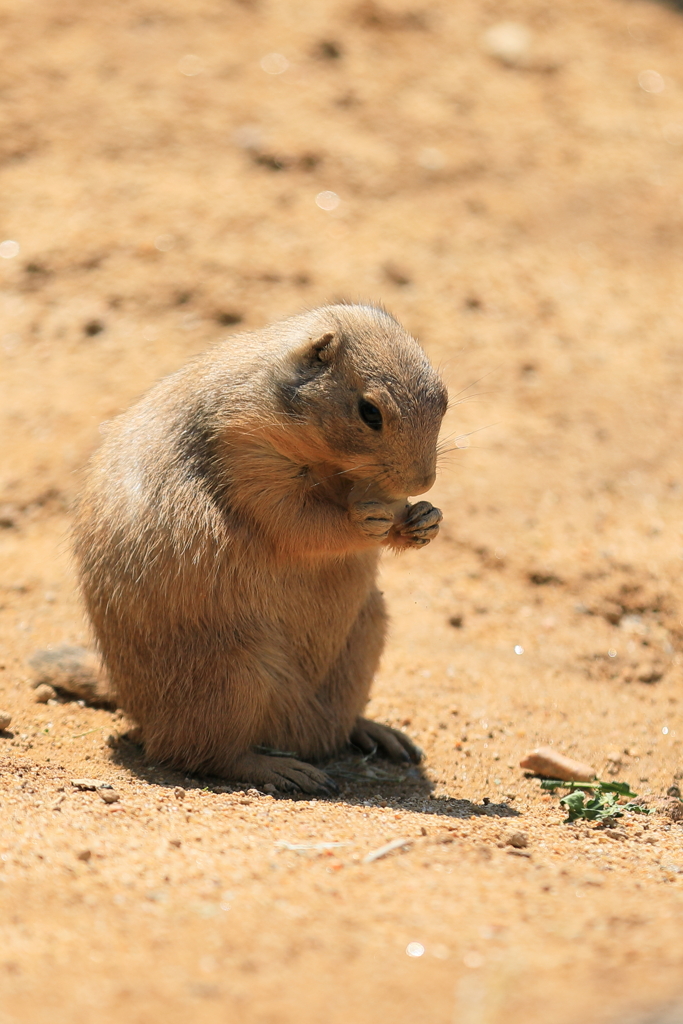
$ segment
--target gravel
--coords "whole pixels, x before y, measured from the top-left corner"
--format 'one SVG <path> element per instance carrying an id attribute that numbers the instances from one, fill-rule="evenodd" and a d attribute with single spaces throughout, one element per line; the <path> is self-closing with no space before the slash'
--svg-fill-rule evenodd
<path id="1" fill-rule="evenodd" d="M 57 694 L 56 690 L 50 684 L 39 684 L 34 691 L 33 698 L 36 703 L 41 703 L 46 704 L 48 701 L 56 698 Z"/>

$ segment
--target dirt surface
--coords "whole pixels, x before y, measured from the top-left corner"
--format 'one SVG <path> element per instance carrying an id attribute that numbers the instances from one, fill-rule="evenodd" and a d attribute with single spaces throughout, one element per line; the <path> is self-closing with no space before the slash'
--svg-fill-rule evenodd
<path id="1" fill-rule="evenodd" d="M 117 4 L 4 0 L 0 5 L 0 424 L 0 708 L 13 716 L 0 741 L 0 1024 L 186 1024 L 369 1024 L 384 1019 L 400 1024 L 592 1024 L 676 1020 L 682 967 L 683 829 L 661 799 L 683 771 L 681 701 L 683 650 L 683 364 L 680 236 L 683 225 L 683 17 L 671 7 L 621 0 L 416 1 L 122 0 Z M 160 377 L 226 334 L 337 298 L 381 300 L 418 336 L 447 379 L 454 399 L 445 430 L 455 444 L 430 498 L 445 511 L 443 534 L 429 548 L 383 563 L 393 630 L 368 713 L 407 730 L 427 752 L 423 772 L 344 757 L 334 767 L 343 790 L 338 800 L 279 799 L 146 766 L 137 746 L 105 740 L 125 726 L 114 713 L 67 703 L 34 704 L 27 661 L 35 647 L 88 639 L 68 555 L 68 508 L 100 426 Z M 558 801 L 518 767 L 522 756 L 547 743 L 630 785 L 659 813 L 568 825 Z M 119 800 L 75 788 L 72 778 L 109 782 Z M 332 210 L 315 204 L 328 191 L 341 200 Z M 365 858 L 393 840 L 404 840 L 382 857 Z"/>

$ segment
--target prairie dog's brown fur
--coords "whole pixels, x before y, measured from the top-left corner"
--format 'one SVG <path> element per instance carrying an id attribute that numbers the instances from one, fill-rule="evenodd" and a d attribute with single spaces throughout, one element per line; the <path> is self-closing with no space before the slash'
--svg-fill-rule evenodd
<path id="1" fill-rule="evenodd" d="M 315 759 L 334 752 L 351 739 L 366 751 L 378 743 L 391 756 L 418 759 L 418 752 L 403 734 L 360 718 L 384 642 L 386 615 L 375 583 L 380 547 L 422 546 L 436 534 L 441 514 L 425 501 L 409 507 L 406 498 L 427 491 L 434 481 L 437 437 L 447 401 L 446 389 L 419 346 L 389 314 L 369 306 L 338 305 L 321 308 L 222 343 L 154 387 L 142 400 L 110 424 L 104 443 L 93 458 L 76 512 L 75 547 L 83 595 L 117 703 L 140 724 L 148 757 L 185 769 L 313 792 L 331 783 L 322 771 L 300 761 L 258 753 L 259 745 Z"/>

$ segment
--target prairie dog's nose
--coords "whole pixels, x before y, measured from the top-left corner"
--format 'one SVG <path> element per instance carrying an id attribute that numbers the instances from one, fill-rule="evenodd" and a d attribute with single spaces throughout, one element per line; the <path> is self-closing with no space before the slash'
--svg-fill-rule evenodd
<path id="1" fill-rule="evenodd" d="M 416 496 L 425 493 L 430 490 L 434 483 L 436 478 L 436 471 L 432 471 L 415 478 L 414 485 L 409 492 L 411 496 Z"/>

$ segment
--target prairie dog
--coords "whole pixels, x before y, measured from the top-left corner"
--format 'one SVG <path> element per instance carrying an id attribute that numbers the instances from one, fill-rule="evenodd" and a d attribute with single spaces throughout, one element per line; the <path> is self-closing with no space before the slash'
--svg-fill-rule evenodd
<path id="1" fill-rule="evenodd" d="M 376 581 L 380 549 L 423 546 L 437 534 L 442 514 L 425 500 L 410 506 L 406 498 L 426 492 L 434 483 L 438 432 L 447 404 L 447 390 L 418 344 L 388 313 L 367 305 L 331 305 L 228 339 L 153 387 L 137 404 L 110 424 L 103 444 L 93 457 L 76 510 L 75 549 L 84 599 L 115 701 L 140 725 L 147 756 L 158 763 L 284 789 L 322 792 L 335 786 L 325 773 L 304 761 L 332 754 L 350 741 L 367 752 L 378 746 L 393 758 L 419 760 L 419 752 L 404 734 L 361 717 L 384 643 L 386 614 Z M 257 748 L 296 752 L 303 760 L 266 754 Z"/>

